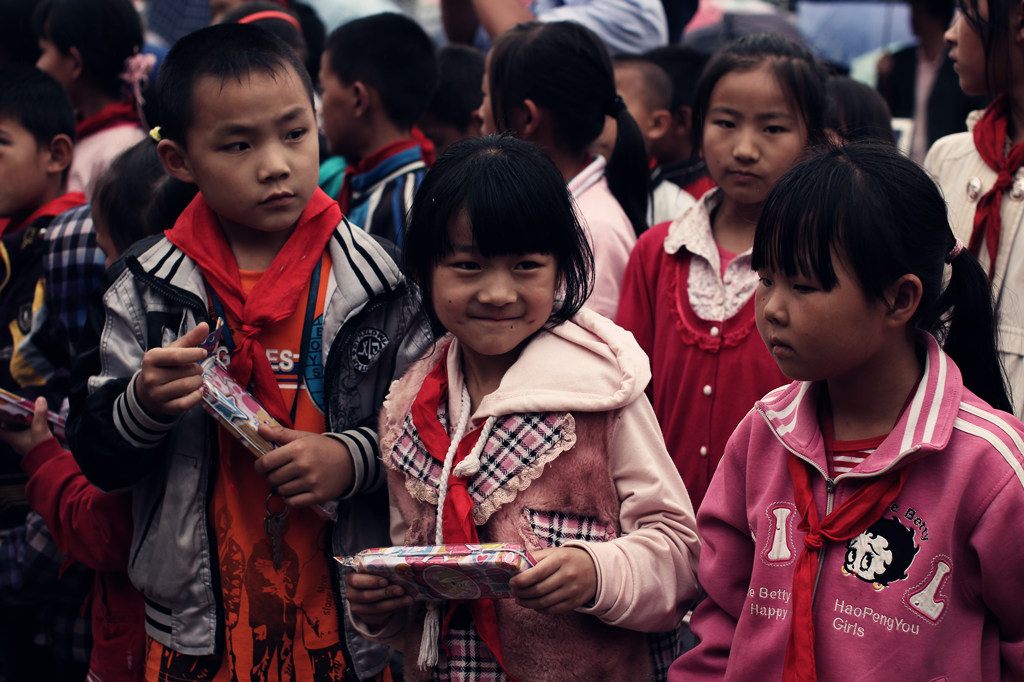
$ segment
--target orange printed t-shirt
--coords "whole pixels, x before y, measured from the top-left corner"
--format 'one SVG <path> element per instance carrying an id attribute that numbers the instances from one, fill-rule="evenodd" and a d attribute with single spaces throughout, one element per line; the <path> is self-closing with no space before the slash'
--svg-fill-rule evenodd
<path id="1" fill-rule="evenodd" d="M 253 471 L 254 456 L 223 429 L 218 428 L 220 453 L 210 510 L 218 551 L 219 578 L 222 592 L 225 645 L 222 656 L 202 657 L 180 655 L 149 639 L 146 679 L 175 680 L 338 680 L 344 669 L 338 603 L 329 571 L 330 529 L 326 519 L 313 508 L 290 508 L 280 547 L 281 569 L 274 567 L 272 546 L 264 525 L 269 506 L 275 513 L 285 508 L 282 498 L 272 494 L 265 477 Z M 326 429 L 323 411 L 321 324 L 331 270 L 329 257 L 323 256 L 304 362 L 301 342 L 310 294 L 308 283 L 294 315 L 262 330 L 259 339 L 271 361 L 285 405 L 292 409 L 296 429 L 320 434 Z M 240 270 L 243 292 L 248 295 L 263 273 Z M 305 380 L 298 376 L 299 367 L 304 368 Z M 237 322 L 229 318 L 226 323 L 232 328 Z"/>

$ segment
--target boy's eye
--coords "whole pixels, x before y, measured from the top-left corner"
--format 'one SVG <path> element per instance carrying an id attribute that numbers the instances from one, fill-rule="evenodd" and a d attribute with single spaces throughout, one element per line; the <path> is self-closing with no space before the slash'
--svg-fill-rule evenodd
<path id="1" fill-rule="evenodd" d="M 765 132 L 772 134 L 778 134 L 788 132 L 788 130 L 786 127 L 777 125 L 773 125 L 765 127 Z"/>
<path id="2" fill-rule="evenodd" d="M 457 261 L 450 264 L 450 266 L 456 269 L 463 270 L 476 270 L 480 269 L 480 265 L 478 263 L 471 261 Z"/>
<path id="3" fill-rule="evenodd" d="M 307 131 L 305 128 L 300 128 L 288 132 L 286 135 L 286 139 L 291 140 L 296 140 L 300 139 L 304 137 Z"/>
<path id="4" fill-rule="evenodd" d="M 803 284 L 794 284 L 793 289 L 799 293 L 809 293 L 817 291 L 817 287 L 811 285 Z"/>
<path id="5" fill-rule="evenodd" d="M 726 119 L 716 119 L 712 121 L 712 124 L 718 127 L 725 128 L 732 128 L 736 126 L 733 121 Z"/>
<path id="6" fill-rule="evenodd" d="M 242 141 L 237 141 L 225 145 L 221 148 L 225 151 L 232 152 L 238 152 L 243 151 L 249 148 L 249 143 Z"/>
<path id="7" fill-rule="evenodd" d="M 773 282 L 770 278 L 763 276 L 759 276 L 759 282 L 760 286 L 767 288 L 773 286 Z"/>

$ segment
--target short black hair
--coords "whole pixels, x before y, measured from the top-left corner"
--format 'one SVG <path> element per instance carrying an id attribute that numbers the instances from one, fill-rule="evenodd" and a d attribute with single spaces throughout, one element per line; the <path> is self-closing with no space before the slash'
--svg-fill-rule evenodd
<path id="1" fill-rule="evenodd" d="M 143 44 L 143 32 L 141 20 L 131 0 L 42 0 L 33 17 L 33 31 L 38 37 L 48 39 L 62 54 L 69 54 L 72 47 L 77 49 L 81 57 L 85 77 L 109 96 L 120 98 L 124 87 L 121 77 L 127 59 L 140 50 Z"/>
<path id="2" fill-rule="evenodd" d="M 185 36 L 175 43 L 163 61 L 157 81 L 157 98 L 162 137 L 184 145 L 187 132 L 195 116 L 193 101 L 195 85 L 204 75 L 220 79 L 221 83 L 231 80 L 240 82 L 254 70 L 276 76 L 287 72 L 289 66 L 298 75 L 309 96 L 312 105 L 314 91 L 310 77 L 300 58 L 284 41 L 264 29 L 251 25 L 232 23 L 206 27 Z"/>
<path id="3" fill-rule="evenodd" d="M 827 110 L 826 125 L 837 132 L 846 142 L 872 140 L 895 145 L 895 135 L 892 127 L 891 116 L 888 106 L 881 94 L 874 88 L 843 75 L 832 75 L 827 79 L 826 88 L 828 105 Z"/>
<path id="4" fill-rule="evenodd" d="M 485 67 L 485 55 L 475 47 L 462 45 L 448 45 L 438 50 L 439 81 L 436 89 L 424 114 L 432 115 L 438 121 L 452 125 L 461 132 L 466 132 L 473 119 L 474 111 L 479 108 L 482 102 L 482 83 Z"/>
<path id="5" fill-rule="evenodd" d="M 330 34 L 325 45 L 331 70 L 346 85 L 361 81 L 378 92 L 385 112 L 394 124 L 402 128 L 411 128 L 427 107 L 438 82 L 438 68 L 434 45 L 423 29 L 413 20 L 397 13 L 381 13 L 356 19 L 341 25 Z"/>
<path id="6" fill-rule="evenodd" d="M 66 91 L 54 78 L 34 67 L 22 64 L 9 64 L 0 68 L 0 118 L 13 119 L 32 134 L 38 145 L 47 147 L 55 136 L 63 134 L 75 141 L 74 108 Z"/>
<path id="7" fill-rule="evenodd" d="M 639 71 L 641 81 L 643 85 L 645 102 L 649 108 L 671 110 L 672 84 L 668 73 L 658 64 L 644 56 L 620 54 L 613 57 L 613 64 L 616 69 L 623 67 L 627 68 L 631 67 Z"/>
<path id="8" fill-rule="evenodd" d="M 177 218 L 199 190 L 195 185 L 177 180 L 168 173 L 161 162 L 155 141 L 148 136 L 118 155 L 101 175 L 94 189 L 92 199 L 93 209 L 102 216 L 112 243 L 119 256 L 134 243 L 152 234 L 158 234 L 172 227 Z"/>
<path id="9" fill-rule="evenodd" d="M 301 23 L 297 26 L 288 21 L 285 17 L 291 17 L 298 24 L 299 18 L 295 12 L 276 3 L 251 0 L 239 5 L 224 13 L 220 23 L 246 23 L 258 26 L 276 35 L 289 45 L 304 61 L 308 54 L 308 49 L 301 28 Z M 254 19 L 244 20 L 255 15 L 269 12 L 273 14 Z"/>
<path id="10" fill-rule="evenodd" d="M 692 107 L 696 84 L 707 62 L 707 56 L 689 47 L 680 45 L 669 45 L 652 49 L 643 54 L 645 58 L 661 66 L 668 74 L 672 84 L 671 110 L 675 112 L 681 107 Z"/>
<path id="11" fill-rule="evenodd" d="M 767 33 L 745 35 L 731 42 L 712 56 L 701 75 L 694 93 L 692 137 L 694 149 L 700 149 L 703 141 L 703 130 L 712 92 L 720 80 L 729 73 L 752 71 L 765 63 L 769 66 L 785 96 L 805 126 L 808 145 L 825 143 L 825 82 L 827 74 L 821 62 L 805 47 L 785 37 Z"/>
<path id="12" fill-rule="evenodd" d="M 32 65 L 36 63 L 41 52 L 38 43 L 38 39 L 34 34 L 32 27 L 32 18 L 38 0 L 0 0 L 0 17 L 4 17 L 0 24 L 0 64 L 17 63 Z"/>
<path id="13" fill-rule="evenodd" d="M 404 268 L 424 292 L 424 306 L 436 334 L 444 331 L 432 305 L 431 276 L 434 266 L 453 251 L 449 230 L 452 220 L 464 211 L 471 226 L 474 243 L 485 257 L 532 252 L 552 254 L 556 260 L 564 289 L 547 324 L 554 326 L 572 317 L 584 304 L 593 286 L 593 255 L 586 235 L 576 216 L 564 178 L 549 157 L 531 143 L 508 136 L 489 136 L 463 139 L 449 147 L 429 170 L 415 196 L 405 239 Z"/>

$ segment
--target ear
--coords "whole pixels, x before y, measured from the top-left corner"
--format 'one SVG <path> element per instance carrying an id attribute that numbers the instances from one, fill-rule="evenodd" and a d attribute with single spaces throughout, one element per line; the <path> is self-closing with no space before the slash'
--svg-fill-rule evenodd
<path id="1" fill-rule="evenodd" d="M 917 275 L 907 273 L 901 277 L 886 290 L 886 298 L 888 305 L 887 319 L 892 326 L 906 326 L 914 316 L 919 306 L 923 291 L 923 284 Z"/>
<path id="2" fill-rule="evenodd" d="M 691 133 L 692 121 L 692 108 L 684 105 L 677 108 L 672 114 L 672 124 L 675 135 L 689 139 Z"/>
<path id="3" fill-rule="evenodd" d="M 71 75 L 74 80 L 78 80 L 82 75 L 84 71 L 84 64 L 80 52 L 77 47 L 72 46 L 69 50 L 69 53 L 72 58 L 72 66 Z"/>
<path id="4" fill-rule="evenodd" d="M 50 159 L 46 166 L 47 173 L 58 175 L 64 172 L 70 165 L 73 155 L 73 144 L 69 136 L 64 134 L 59 134 L 52 139 L 49 145 L 49 151 Z"/>
<path id="5" fill-rule="evenodd" d="M 646 138 L 652 141 L 659 140 L 665 136 L 669 131 L 673 124 L 672 115 L 667 109 L 659 109 L 652 112 L 650 127 L 646 133 Z"/>
<path id="6" fill-rule="evenodd" d="M 523 118 L 522 123 L 518 127 L 524 139 L 534 139 L 543 122 L 542 112 L 539 106 L 531 99 L 527 99 L 522 102 L 521 110 Z"/>
<path id="7" fill-rule="evenodd" d="M 177 179 L 183 182 L 190 183 L 194 183 L 195 179 L 186 153 L 183 147 L 173 140 L 163 139 L 158 144 L 157 148 L 161 161 L 168 172 Z"/>
<path id="8" fill-rule="evenodd" d="M 371 97 L 371 89 L 364 83 L 360 81 L 356 81 L 351 85 L 352 93 L 353 113 L 357 116 L 361 116 L 365 115 L 369 108 Z"/>

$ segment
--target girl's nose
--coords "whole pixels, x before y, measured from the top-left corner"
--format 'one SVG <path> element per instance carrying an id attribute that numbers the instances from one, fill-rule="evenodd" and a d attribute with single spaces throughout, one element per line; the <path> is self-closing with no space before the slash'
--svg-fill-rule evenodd
<path id="1" fill-rule="evenodd" d="M 752 161 L 758 159 L 758 149 L 752 133 L 742 132 L 736 138 L 733 150 L 733 157 L 739 160 Z"/>
<path id="2" fill-rule="evenodd" d="M 510 276 L 505 273 L 492 273 L 485 278 L 478 294 L 478 300 L 482 303 L 493 306 L 502 306 L 514 302 L 516 298 L 515 288 Z"/>

